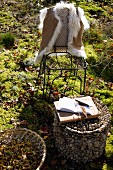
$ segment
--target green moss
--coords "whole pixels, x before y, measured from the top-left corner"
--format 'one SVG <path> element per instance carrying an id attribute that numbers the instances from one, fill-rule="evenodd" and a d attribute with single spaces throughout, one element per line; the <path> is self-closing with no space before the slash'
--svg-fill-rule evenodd
<path id="1" fill-rule="evenodd" d="M 10 48 L 13 46 L 14 46 L 15 39 L 14 35 L 9 32 L 7 33 L 1 34 L 1 42 L 5 47 L 5 48 L 9 49 Z"/>
<path id="2" fill-rule="evenodd" d="M 4 5 L 0 12 L 0 21 L 1 25 L 0 36 L 0 99 L 0 130 L 8 129 L 14 126 L 10 120 L 13 118 L 17 119 L 20 122 L 24 120 L 27 121 L 27 125 L 21 125 L 37 132 L 40 128 L 44 126 L 49 126 L 51 130 L 52 128 L 54 116 L 53 113 L 53 105 L 48 104 L 48 102 L 38 98 L 42 98 L 42 93 L 43 85 L 40 85 L 38 81 L 38 69 L 36 69 L 39 65 L 35 68 L 31 59 L 34 55 L 35 51 L 39 49 L 41 39 L 38 34 L 38 29 L 36 24 L 28 22 L 31 18 L 27 16 L 32 16 L 35 18 L 33 15 L 39 8 L 32 11 L 34 9 L 28 8 L 31 1 L 27 2 L 28 6 L 18 0 L 15 8 L 16 12 L 13 10 L 15 5 Z M 109 26 L 105 23 L 108 18 L 108 22 L 112 16 L 112 4 L 109 3 L 109 6 L 106 6 L 107 1 L 102 0 L 97 2 L 93 0 L 89 1 L 82 0 L 84 1 L 77 0 L 75 4 L 83 8 L 86 16 L 90 23 L 90 29 L 84 32 L 83 40 L 87 56 L 88 67 L 87 74 L 87 87 L 88 89 L 87 94 L 98 98 L 107 105 L 110 111 L 111 115 L 111 125 L 113 128 L 113 93 L 112 86 L 109 85 L 106 79 L 113 82 L 111 74 L 113 72 L 112 68 L 112 53 L 113 49 L 112 34 L 112 27 L 111 22 Z M 108 136 L 106 147 L 106 156 L 105 163 L 97 164 L 93 164 L 89 168 L 89 170 L 100 170 L 113 170 L 113 132 L 109 138 Z M 68 81 L 68 86 L 70 85 L 71 88 L 77 90 L 77 94 L 74 90 L 73 94 L 78 95 L 80 83 L 78 79 L 74 84 L 74 80 L 70 78 L 68 80 L 64 77 L 61 79 L 59 79 L 54 82 L 54 85 L 60 93 L 64 92 L 66 86 Z M 11 30 L 11 34 L 16 33 L 18 39 L 16 39 L 16 45 L 9 49 L 4 49 L 2 41 L 2 33 L 6 34 L 8 30 Z M 67 67 L 67 61 L 63 55 L 59 60 L 63 66 Z M 52 74 L 50 82 L 56 76 L 60 74 L 58 72 Z M 64 95 L 70 96 L 72 91 L 68 90 Z M 50 63 L 55 65 L 56 60 L 55 58 L 50 61 Z M 49 167 L 50 163 L 49 161 L 48 169 L 52 169 Z M 57 167 L 57 169 L 62 169 L 62 167 Z M 103 23 L 103 17 L 106 17 Z M 80 73 L 81 77 L 83 74 L 81 71 Z M 35 1 L 32 3 L 36 5 Z M 27 19 L 25 21 L 25 14 Z M 47 140 L 49 141 L 50 135 Z M 25 28 L 27 31 L 25 34 Z M 42 80 L 43 82 L 43 75 Z M 51 162 L 51 155 L 50 158 Z"/>
<path id="3" fill-rule="evenodd" d="M 87 60 L 88 64 L 93 65 L 95 65 L 97 60 L 98 56 L 93 47 L 93 45 L 87 44 L 85 47 L 86 52 L 87 56 Z"/>
<path id="4" fill-rule="evenodd" d="M 9 22 L 10 20 L 10 22 L 15 20 L 15 19 L 12 15 L 10 11 L 4 12 L 6 11 L 0 11 L 0 22 L 3 23 L 7 23 L 7 20 Z"/>
<path id="5" fill-rule="evenodd" d="M 110 136 L 111 137 L 108 137 L 106 145 L 106 156 L 110 163 L 111 161 L 113 164 L 113 129 Z"/>

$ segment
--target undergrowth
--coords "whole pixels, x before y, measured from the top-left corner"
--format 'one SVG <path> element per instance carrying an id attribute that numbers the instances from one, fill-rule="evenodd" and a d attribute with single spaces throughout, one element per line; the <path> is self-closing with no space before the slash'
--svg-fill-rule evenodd
<path id="1" fill-rule="evenodd" d="M 42 134 L 42 131 L 48 131 L 48 127 L 51 129 L 53 122 L 53 105 L 41 99 L 43 86 L 38 76 L 39 68 L 33 65 L 33 60 L 35 51 L 39 49 L 40 41 L 40 33 L 37 27 L 38 23 L 37 13 L 43 8 L 44 2 L 41 5 L 37 3 L 37 9 L 35 6 L 37 2 L 33 0 L 33 8 L 27 8 L 32 4 L 28 4 L 32 1 L 27 2 L 23 0 L 23 6 L 21 9 L 21 3 L 22 2 L 18 1 L 17 6 L 8 2 L 5 4 L 0 3 L 0 20 L 1 24 L 0 37 L 0 101 L 0 131 L 13 127 L 19 126 L 26 127 L 39 133 L 44 136 L 46 141 L 51 145 L 51 142 L 49 142 L 47 134 Z M 87 60 L 88 66 L 86 82 L 86 95 L 90 95 L 98 98 L 107 105 L 111 114 L 111 135 L 108 137 L 106 147 L 106 157 L 105 161 L 102 165 L 102 170 L 112 170 L 113 168 L 113 123 L 113 78 L 112 74 L 113 70 L 113 31 L 112 27 L 113 23 L 113 16 L 112 18 L 113 11 L 112 7 L 113 7 L 112 1 L 105 1 L 101 0 L 100 2 L 90 1 L 81 1 L 83 2 L 77 0 L 75 3 L 84 9 L 86 15 L 90 23 L 90 29 L 85 32 L 83 38 L 85 48 L 87 55 Z M 66 85 L 65 76 L 62 79 L 55 81 L 55 86 L 57 86 L 57 90 L 61 93 L 65 90 Z M 79 87 L 79 82 L 75 86 L 72 81 L 69 83 L 74 86 Z M 66 61 L 65 63 L 64 60 L 60 60 L 62 64 L 66 65 Z M 15 40 L 13 35 L 16 35 L 16 40 Z M 54 4 L 53 0 L 51 4 Z M 50 160 L 50 156 L 48 159 Z"/>

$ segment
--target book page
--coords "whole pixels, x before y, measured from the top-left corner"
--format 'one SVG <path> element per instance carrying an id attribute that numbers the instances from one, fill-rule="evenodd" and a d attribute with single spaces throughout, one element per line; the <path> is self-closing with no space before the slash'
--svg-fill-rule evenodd
<path id="1" fill-rule="evenodd" d="M 81 106 L 82 104 L 83 108 L 84 106 L 88 114 L 90 112 L 91 115 L 99 115 L 99 112 L 97 108 L 92 99 L 92 97 L 88 96 L 84 96 L 86 97 L 79 97 L 75 98 L 75 102 L 76 100 Z M 87 107 L 88 106 L 90 107 Z"/>
<path id="2" fill-rule="evenodd" d="M 79 97 L 76 99 L 80 100 L 80 103 L 75 100 L 75 98 L 71 99 L 73 98 L 64 97 L 59 99 L 59 101 L 56 101 L 54 102 L 56 113 L 57 114 L 60 121 L 60 122 L 64 123 L 62 122 L 68 122 L 80 120 L 84 119 L 88 119 L 97 117 L 101 114 L 100 113 L 97 108 L 92 99 L 90 96 L 87 96 L 83 97 Z"/>
<path id="3" fill-rule="evenodd" d="M 82 110 L 78 102 L 73 99 L 64 97 L 65 98 L 60 98 L 59 103 L 58 101 L 58 105 L 56 109 L 63 112 L 78 113 L 82 113 Z"/>

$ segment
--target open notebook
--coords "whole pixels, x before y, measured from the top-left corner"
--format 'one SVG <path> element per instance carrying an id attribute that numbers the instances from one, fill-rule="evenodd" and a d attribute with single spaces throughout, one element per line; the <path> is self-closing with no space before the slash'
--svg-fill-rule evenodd
<path id="1" fill-rule="evenodd" d="M 87 97 L 79 97 L 75 98 L 71 99 L 73 98 L 64 97 L 59 99 L 59 101 L 55 101 L 54 103 L 60 122 L 67 122 L 76 120 L 92 118 L 97 117 L 99 116 L 99 112 L 91 97 L 89 96 L 85 96 Z"/>

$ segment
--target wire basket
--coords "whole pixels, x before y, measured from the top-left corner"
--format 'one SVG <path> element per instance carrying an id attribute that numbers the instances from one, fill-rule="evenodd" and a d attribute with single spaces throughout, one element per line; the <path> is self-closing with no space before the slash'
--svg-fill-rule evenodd
<path id="1" fill-rule="evenodd" d="M 73 160 L 78 163 L 86 163 L 95 160 L 99 158 L 104 154 L 106 143 L 108 133 L 110 129 L 110 122 L 111 116 L 109 112 L 109 110 L 106 105 L 96 98 L 93 98 L 93 100 L 96 106 L 100 113 L 99 117 L 87 119 L 75 121 L 73 122 L 60 123 L 58 117 L 58 116 L 55 111 L 54 114 L 54 127 L 53 127 L 56 147 L 57 147 L 59 152 L 64 158 Z"/>
<path id="2" fill-rule="evenodd" d="M 12 169 L 21 170 L 40 170 L 45 160 L 46 154 L 46 147 L 45 143 L 41 137 L 36 133 L 32 131 L 25 128 L 14 128 L 6 130 L 5 131 L 0 133 L 0 162 L 2 166 L 3 169 L 7 169 L 14 170 Z"/>

